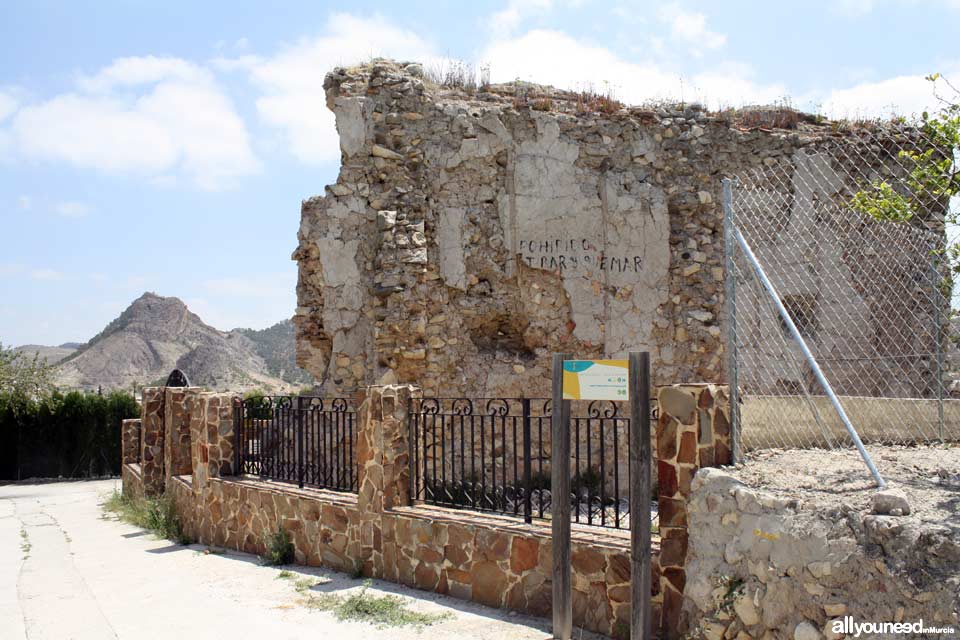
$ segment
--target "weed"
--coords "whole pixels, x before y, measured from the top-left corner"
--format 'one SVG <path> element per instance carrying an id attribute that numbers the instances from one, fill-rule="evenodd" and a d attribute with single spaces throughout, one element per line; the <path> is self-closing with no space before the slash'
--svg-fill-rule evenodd
<path id="1" fill-rule="evenodd" d="M 276 579 L 290 579 L 294 578 L 296 574 L 288 570 L 283 569 L 277 574 Z"/>
<path id="2" fill-rule="evenodd" d="M 530 107 L 534 110 L 548 112 L 553 110 L 553 101 L 549 98 L 541 98 L 533 101 Z"/>
<path id="3" fill-rule="evenodd" d="M 717 611 L 725 612 L 729 614 L 733 612 L 733 606 L 738 596 L 741 594 L 744 583 L 742 579 L 730 576 L 722 576 L 719 581 L 719 586 L 725 587 L 725 591 L 719 595 L 716 605 Z"/>
<path id="4" fill-rule="evenodd" d="M 20 531 L 20 534 L 22 541 L 20 546 L 23 553 L 23 558 L 26 559 L 29 555 L 29 553 L 32 547 L 26 529 L 22 527 Z"/>
<path id="5" fill-rule="evenodd" d="M 166 495 L 156 498 L 139 497 L 133 498 L 126 496 L 115 490 L 102 506 L 105 511 L 113 513 L 121 520 L 142 528 L 149 530 L 159 537 L 171 540 L 185 545 L 190 543 L 190 539 L 184 534 L 174 499 L 170 496 Z"/>
<path id="6" fill-rule="evenodd" d="M 312 578 L 306 577 L 308 578 L 301 578 L 295 581 L 294 585 L 295 589 L 298 593 L 304 593 L 313 587 L 323 582 L 316 580 Z"/>
<path id="7" fill-rule="evenodd" d="M 282 565 L 291 563 L 294 559 L 294 547 L 289 532 L 278 526 L 277 531 L 266 535 L 267 543 L 267 549 L 263 560 L 266 564 L 274 566 Z"/>
<path id="8" fill-rule="evenodd" d="M 427 626 L 448 618 L 450 614 L 431 614 L 412 611 L 408 609 L 403 599 L 393 595 L 371 596 L 366 593 L 372 582 L 368 579 L 358 593 L 345 597 L 329 593 L 311 596 L 304 602 L 309 608 L 333 612 L 339 621 L 347 620 L 367 622 L 381 628 L 387 627 L 414 626 L 418 627 Z"/>

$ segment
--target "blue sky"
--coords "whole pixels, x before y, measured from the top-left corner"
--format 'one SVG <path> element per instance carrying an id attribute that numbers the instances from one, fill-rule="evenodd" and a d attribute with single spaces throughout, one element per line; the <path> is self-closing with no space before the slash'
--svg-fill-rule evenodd
<path id="1" fill-rule="evenodd" d="M 0 3 L 0 341 L 8 345 L 88 340 L 144 290 L 181 297 L 193 311 L 218 328 L 265 327 L 294 312 L 296 271 L 290 255 L 296 245 L 300 200 L 319 193 L 336 178 L 339 155 L 332 117 L 324 108 L 322 76 L 332 66 L 382 54 L 437 65 L 449 57 L 490 65 L 494 82 L 521 78 L 573 88 L 608 85 L 625 102 L 681 97 L 721 107 L 788 99 L 796 106 L 838 116 L 868 116 L 916 112 L 932 102 L 923 76 L 936 70 L 960 78 L 960 56 L 956 53 L 960 0 L 844 0 L 825 2 L 515 0 L 471 3 L 273 2 L 36 1 Z"/>

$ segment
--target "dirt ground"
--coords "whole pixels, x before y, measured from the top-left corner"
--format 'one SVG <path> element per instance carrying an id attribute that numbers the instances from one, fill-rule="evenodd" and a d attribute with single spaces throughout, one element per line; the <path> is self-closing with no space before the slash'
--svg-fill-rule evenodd
<path id="1" fill-rule="evenodd" d="M 860 512 L 870 512 L 872 496 L 877 486 L 856 449 L 832 450 L 772 450 L 751 452 L 733 473 L 743 483 L 785 496 L 816 504 L 818 508 L 847 507 Z M 947 444 L 930 446 L 866 446 L 867 450 L 888 485 L 905 490 L 911 507 L 911 517 L 924 522 L 951 526 L 960 531 L 960 446 Z"/>
<path id="2" fill-rule="evenodd" d="M 104 516 L 99 503 L 119 485 L 117 480 L 0 486 L 0 640 L 135 638 L 255 638 L 420 639 L 439 640 L 459 638 L 534 640 L 550 638 L 549 621 L 511 613 L 375 580 L 367 592 L 372 596 L 394 594 L 402 597 L 413 611 L 447 616 L 430 626 L 378 628 L 364 622 L 338 620 L 333 613 L 304 607 L 304 597 L 322 598 L 324 594 L 351 595 L 363 588 L 363 581 L 331 571 L 295 566 L 283 567 L 294 575 L 281 574 L 281 568 L 261 566 L 256 557 L 238 552 L 213 550 L 201 545 L 182 546 L 156 538 L 135 527 Z M 576 637 L 598 638 L 576 630 Z"/>

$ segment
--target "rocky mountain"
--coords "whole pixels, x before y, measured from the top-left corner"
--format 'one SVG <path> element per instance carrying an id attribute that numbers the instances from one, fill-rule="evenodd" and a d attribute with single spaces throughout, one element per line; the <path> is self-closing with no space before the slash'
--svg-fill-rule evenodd
<path id="1" fill-rule="evenodd" d="M 32 345 L 33 344 L 16 347 L 14 351 L 21 353 L 26 357 L 31 359 L 36 355 L 41 360 L 45 360 L 48 365 L 54 365 L 73 354 L 82 345 L 78 343 L 65 343 L 58 346 Z"/>
<path id="2" fill-rule="evenodd" d="M 287 319 L 263 330 L 257 330 L 245 328 L 234 329 L 231 333 L 239 333 L 247 337 L 254 343 L 256 351 L 267 363 L 268 372 L 272 375 L 292 383 L 303 385 L 313 384 L 314 380 L 310 374 L 296 366 L 296 351 L 295 328 L 291 320 Z"/>
<path id="3" fill-rule="evenodd" d="M 91 340 L 61 361 L 56 368 L 56 383 L 63 388 L 130 388 L 134 385 L 162 384 L 174 367 L 183 370 L 192 384 L 215 390 L 240 391 L 254 388 L 274 392 L 291 391 L 311 381 L 300 372 L 281 365 L 288 360 L 287 351 L 293 348 L 292 328 L 289 332 L 289 345 L 284 343 L 283 323 L 262 331 L 247 330 L 221 331 L 206 324 L 178 298 L 145 293 Z"/>

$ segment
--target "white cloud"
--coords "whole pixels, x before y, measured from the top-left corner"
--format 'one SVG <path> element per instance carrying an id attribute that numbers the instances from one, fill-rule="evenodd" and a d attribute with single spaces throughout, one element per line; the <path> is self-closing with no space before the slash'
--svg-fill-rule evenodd
<path id="1" fill-rule="evenodd" d="M 660 18 L 669 25 L 671 36 L 678 44 L 688 47 L 691 54 L 698 57 L 702 55 L 705 50 L 712 50 L 722 47 L 726 42 L 726 35 L 709 30 L 707 23 L 707 17 L 703 13 L 685 10 L 677 4 L 666 4 L 659 11 Z"/>
<path id="2" fill-rule="evenodd" d="M 885 117 L 893 115 L 912 116 L 926 110 L 935 110 L 938 105 L 933 93 L 933 84 L 925 79 L 925 75 L 905 75 L 872 82 L 863 82 L 847 88 L 833 90 L 824 96 L 822 103 L 822 110 L 826 115 L 836 118 L 862 118 Z M 960 77 L 960 64 L 954 64 L 944 74 L 949 78 Z"/>
<path id="3" fill-rule="evenodd" d="M 545 12 L 552 7 L 552 0 L 508 0 L 507 4 L 503 9 L 492 14 L 489 21 L 491 30 L 496 38 L 508 35 L 516 30 L 524 19 L 533 14 Z"/>
<path id="4" fill-rule="evenodd" d="M 5 90 L 0 90 L 0 122 L 2 122 L 13 114 L 17 109 L 19 102 L 15 97 L 13 91 Z"/>
<path id="5" fill-rule="evenodd" d="M 188 307 L 210 325 L 222 330 L 228 330 L 239 327 L 264 328 L 293 315 L 296 308 L 295 286 L 297 276 L 294 268 L 284 272 L 261 274 L 245 277 L 228 277 L 208 279 L 201 284 L 200 290 L 183 298 Z"/>
<path id="6" fill-rule="evenodd" d="M 91 207 L 83 203 L 72 201 L 55 203 L 52 208 L 54 212 L 61 216 L 71 218 L 80 218 L 85 216 L 90 213 Z"/>
<path id="7" fill-rule="evenodd" d="M 618 99 L 631 105 L 653 100 L 678 99 L 682 96 L 687 101 L 703 101 L 712 106 L 772 101 L 784 95 L 786 89 L 780 84 L 760 84 L 753 81 L 749 67 L 742 65 L 718 65 L 707 71 L 683 77 L 654 63 L 626 61 L 607 48 L 579 41 L 562 32 L 545 30 L 533 30 L 517 38 L 494 41 L 483 53 L 482 59 L 489 62 L 494 81 L 503 82 L 516 78 L 575 90 L 591 84 L 594 89 L 602 91 L 607 83 Z"/>
<path id="8" fill-rule="evenodd" d="M 245 124 L 235 111 L 232 103 L 217 85 L 210 71 L 183 59 L 148 57 L 119 59 L 93 76 L 83 76 L 77 79 L 78 91 L 61 94 L 43 102 L 22 107 L 13 118 L 10 130 L 13 143 L 22 155 L 32 158 L 67 162 L 78 167 L 113 173 L 135 174 L 147 178 L 172 172 L 183 173 L 203 189 L 217 189 L 232 185 L 238 178 L 257 172 L 259 165 L 251 148 Z"/>
<path id="9" fill-rule="evenodd" d="M 335 66 L 357 63 L 376 56 L 425 61 L 435 57 L 429 44 L 414 32 L 403 29 L 380 17 L 360 18 L 347 14 L 332 14 L 321 35 L 304 39 L 267 58 L 251 56 L 215 61 L 219 69 L 246 69 L 252 82 L 263 93 L 255 103 L 261 120 L 283 131 L 291 152 L 303 162 L 313 164 L 339 160 L 339 142 L 332 113 L 326 108 L 326 100 L 322 85 L 324 74 Z"/>
<path id="10" fill-rule="evenodd" d="M 29 274 L 32 279 L 40 281 L 58 281 L 63 279 L 63 276 L 60 272 L 50 268 L 39 268 L 31 270 Z"/>
<path id="11" fill-rule="evenodd" d="M 850 16 L 861 16 L 872 12 L 875 5 L 875 0 L 836 0 L 836 2 L 830 4 L 834 11 Z"/>

